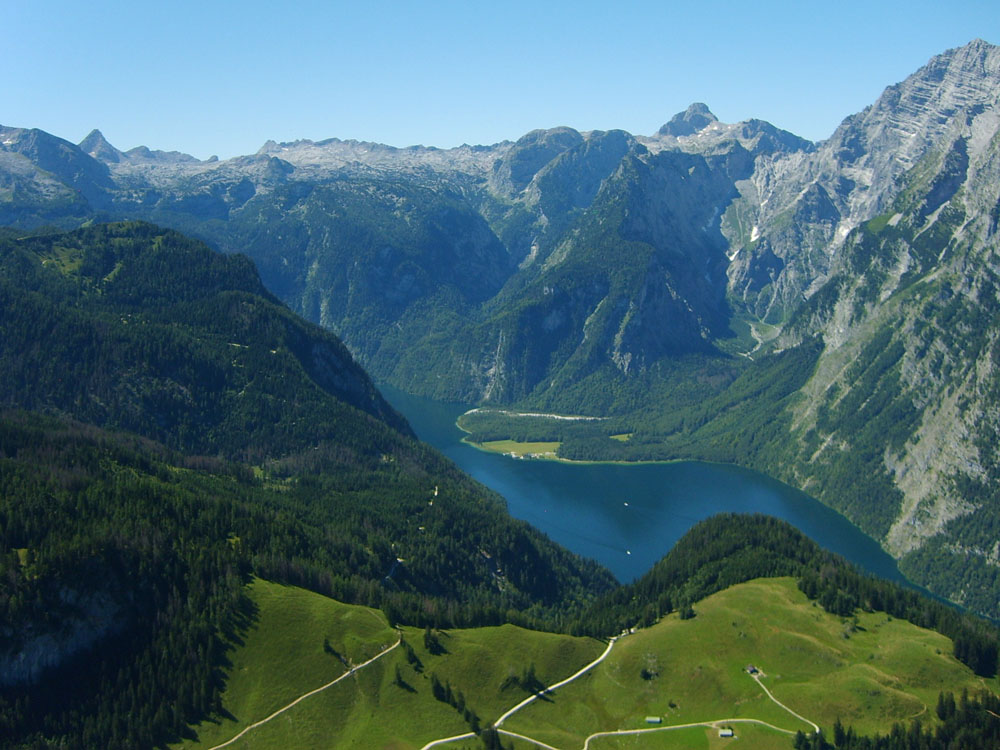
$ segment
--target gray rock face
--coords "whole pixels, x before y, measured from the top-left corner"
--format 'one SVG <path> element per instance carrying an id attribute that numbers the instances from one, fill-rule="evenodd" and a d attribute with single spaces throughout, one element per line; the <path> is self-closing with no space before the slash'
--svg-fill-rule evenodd
<path id="1" fill-rule="evenodd" d="M 0 126 L 0 146 L 4 151 L 22 156 L 36 169 L 47 173 L 69 188 L 79 192 L 95 209 L 106 205 L 108 192 L 115 187 L 107 166 L 91 157 L 74 144 L 37 129 L 8 128 Z M 36 182 L 42 181 L 44 177 L 36 176 Z"/>
<path id="2" fill-rule="evenodd" d="M 615 130 L 607 132 L 595 131 L 571 147 L 559 153 L 534 173 L 527 188 L 526 205 L 537 205 L 546 216 L 552 219 L 571 212 L 588 208 L 596 197 L 604 180 L 618 167 L 625 155 L 640 148 L 633 137 L 624 131 Z"/>
<path id="3" fill-rule="evenodd" d="M 819 333 L 825 346 L 795 409 L 789 455 L 797 455 L 794 481 L 819 487 L 817 479 L 839 471 L 854 456 L 870 451 L 864 473 L 884 479 L 899 499 L 878 528 L 869 528 L 900 561 L 903 571 L 946 597 L 995 616 L 1000 573 L 994 529 L 1000 509 L 997 493 L 1000 421 L 997 363 L 1000 359 L 1000 297 L 1000 236 L 997 232 L 1000 201 L 1000 116 L 973 106 L 973 113 L 954 127 L 903 176 L 896 198 L 879 217 L 847 235 L 831 265 L 829 282 L 793 316 L 776 343 L 787 348 Z M 946 567 L 965 570 L 968 584 L 943 589 L 930 571 Z M 858 517 L 871 514 L 863 507 L 850 507 L 847 497 L 863 505 L 864 497 L 841 485 L 842 509 Z"/>
<path id="4" fill-rule="evenodd" d="M 95 129 L 79 144 L 79 148 L 85 153 L 98 160 L 107 164 L 115 164 L 120 163 L 126 157 L 123 153 L 114 147 L 107 141 L 99 130 Z"/>
<path id="5" fill-rule="evenodd" d="M 583 135 L 569 127 L 561 127 L 548 130 L 535 130 L 522 137 L 502 156 L 493 163 L 490 185 L 493 190 L 501 194 L 514 195 L 524 190 L 540 170 L 560 155 L 583 142 Z"/>
<path id="6" fill-rule="evenodd" d="M 1000 49 L 978 39 L 967 46 L 940 54 L 903 82 L 889 87 L 873 105 L 843 121 L 831 138 L 814 149 L 761 155 L 751 177 L 740 186 L 740 198 L 728 209 L 724 224 L 734 262 L 729 275 L 731 289 L 754 316 L 778 324 L 827 279 L 835 255 L 850 230 L 885 210 L 898 193 L 902 176 L 930 152 L 948 147 L 956 132 L 969 128 L 977 132 L 977 144 L 994 132 L 1000 85 Z M 756 283 L 772 255 L 781 259 L 785 268 L 763 287 Z"/>
<path id="7" fill-rule="evenodd" d="M 692 103 L 684 112 L 676 114 L 671 120 L 660 128 L 657 135 L 664 136 L 664 135 L 677 137 L 695 134 L 718 120 L 704 103 Z"/>
<path id="8" fill-rule="evenodd" d="M 46 672 L 122 629 L 125 623 L 122 617 L 122 608 L 108 592 L 98 592 L 84 595 L 76 591 L 66 590 L 61 593 L 61 601 L 68 611 L 59 628 L 44 631 L 26 630 L 5 634 L 9 638 L 16 637 L 15 646 L 12 650 L 0 653 L 0 687 L 10 687 L 35 683 Z"/>

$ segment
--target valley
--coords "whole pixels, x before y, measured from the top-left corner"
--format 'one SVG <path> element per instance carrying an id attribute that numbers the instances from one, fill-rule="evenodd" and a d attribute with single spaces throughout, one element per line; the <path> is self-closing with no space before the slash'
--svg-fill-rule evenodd
<path id="1" fill-rule="evenodd" d="M 997 288 L 997 139 L 1000 51 L 981 39 L 938 55 L 816 144 L 760 120 L 724 124 L 703 104 L 693 104 L 650 135 L 556 127 L 531 131 L 516 141 L 451 149 L 406 148 L 339 139 L 268 142 L 254 155 L 219 161 L 141 148 L 121 152 L 95 130 L 78 146 L 37 130 L 3 127 L 2 154 L 10 190 L 0 202 L 0 222 L 25 229 L 133 217 L 177 228 L 226 253 L 247 253 L 267 288 L 299 314 L 333 331 L 372 376 L 412 394 L 503 409 L 603 417 L 608 429 L 570 422 L 526 435 L 523 423 L 493 426 L 491 440 L 560 444 L 537 452 L 573 460 L 713 460 L 749 467 L 801 488 L 842 513 L 896 557 L 910 578 L 953 601 L 997 618 L 997 482 L 995 382 Z"/>
<path id="2" fill-rule="evenodd" d="M 847 519 L 810 497 L 769 477 L 730 465 L 688 461 L 656 462 L 577 462 L 540 459 L 514 460 L 505 455 L 477 450 L 467 444 L 467 435 L 455 425 L 467 411 L 462 404 L 446 404 L 408 395 L 384 385 L 381 390 L 391 404 L 405 416 L 419 438 L 437 448 L 465 472 L 502 495 L 512 516 L 525 520 L 563 546 L 608 568 L 623 582 L 641 577 L 695 523 L 716 514 L 761 512 L 786 520 L 821 545 L 880 577 L 901 582 L 905 580 L 892 558 Z"/>
<path id="3" fill-rule="evenodd" d="M 256 154 L 222 160 L 138 147 L 122 152 L 95 130 L 77 145 L 36 128 L 0 127 L 0 738 L 17 750 L 77 748 L 466 747 L 624 748 L 681 745 L 739 747 L 856 750 L 997 747 L 1000 630 L 1000 48 L 978 39 L 941 53 L 816 143 L 756 119 L 727 124 L 697 102 L 649 135 L 554 126 L 490 145 L 437 149 L 334 139 L 266 142 Z"/>

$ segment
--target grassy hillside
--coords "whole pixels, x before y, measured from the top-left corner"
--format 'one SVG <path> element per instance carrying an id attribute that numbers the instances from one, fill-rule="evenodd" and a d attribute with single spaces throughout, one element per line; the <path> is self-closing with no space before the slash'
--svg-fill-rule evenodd
<path id="1" fill-rule="evenodd" d="M 848 620 L 828 614 L 807 600 L 790 578 L 760 579 L 727 589 L 695 604 L 696 617 L 684 620 L 673 614 L 654 626 L 623 639 L 592 677 L 561 689 L 552 703 L 537 703 L 511 719 L 506 728 L 561 747 L 580 747 L 588 734 L 611 729 L 643 728 L 645 716 L 662 716 L 665 725 L 733 718 L 757 718 L 789 731 L 810 731 L 809 726 L 771 702 L 744 669 L 753 663 L 767 675 L 761 681 L 791 709 L 828 730 L 838 718 L 865 734 L 888 730 L 894 722 L 919 717 L 931 724 L 939 691 L 977 690 L 986 685 L 996 691 L 996 679 L 983 681 L 952 657 L 949 639 L 882 613 L 862 613 Z"/>
<path id="2" fill-rule="evenodd" d="M 406 627 L 399 632 L 414 654 L 408 658 L 406 648 L 400 646 L 353 677 L 307 699 L 269 723 L 251 731 L 231 748 L 333 747 L 419 747 L 432 739 L 468 732 L 469 726 L 454 707 L 433 697 L 431 685 L 434 678 L 461 691 L 466 702 L 487 724 L 528 694 L 516 684 L 501 687 L 510 675 L 517 677 L 532 663 L 540 683 L 558 680 L 592 659 L 605 648 L 599 641 L 540 632 L 508 626 L 432 632 L 431 650 L 425 646 L 423 630 Z M 248 587 L 253 610 L 245 628 L 231 639 L 221 712 L 193 728 L 196 735 L 176 747 L 207 749 L 230 739 L 250 724 L 264 718 L 301 695 L 327 683 L 347 671 L 341 657 L 353 665 L 360 664 L 399 639 L 380 611 L 341 603 L 307 591 L 257 579 Z"/>
<path id="3" fill-rule="evenodd" d="M 344 674 L 350 664 L 362 663 L 398 640 L 398 636 L 378 610 L 341 603 L 296 587 L 255 579 L 248 587 L 250 602 L 243 625 L 228 638 L 226 688 L 223 694 L 223 713 L 197 726 L 196 735 L 186 746 L 207 748 L 230 739 L 251 723 L 269 715 L 299 696 Z"/>
<path id="4" fill-rule="evenodd" d="M 511 716 L 500 728 L 561 748 L 579 748 L 590 734 L 625 729 L 647 729 L 646 716 L 662 716 L 663 726 L 730 719 L 743 748 L 790 748 L 793 736 L 761 725 L 740 724 L 737 719 L 756 719 L 785 730 L 811 732 L 812 726 L 772 701 L 744 668 L 753 663 L 765 673 L 761 680 L 779 702 L 830 733 L 837 719 L 864 734 L 888 731 L 892 724 L 919 717 L 926 727 L 936 725 L 935 707 L 940 691 L 997 690 L 997 680 L 979 678 L 952 657 L 949 639 L 876 611 L 847 619 L 828 614 L 805 597 L 789 577 L 741 583 L 696 603 L 693 619 L 670 615 L 655 625 L 619 639 L 606 659 L 583 677 Z M 605 651 L 605 642 L 544 633 L 508 626 L 432 632 L 425 645 L 425 630 L 402 628 L 404 646 L 247 733 L 230 748 L 418 748 L 435 739 L 463 734 L 470 729 L 454 706 L 433 697 L 433 681 L 450 686 L 455 699 L 475 712 L 484 726 L 529 695 L 521 686 L 530 668 L 545 686 L 570 675 Z M 255 611 L 245 630 L 232 641 L 221 714 L 193 728 L 197 736 L 174 747 L 205 750 L 235 737 L 241 729 L 344 672 L 341 656 L 358 665 L 398 638 L 377 611 L 342 604 L 306 591 L 258 580 L 249 589 Z M 621 738 L 594 738 L 592 748 L 725 747 L 716 728 L 703 726 Z M 445 747 L 482 747 L 481 740 L 467 739 Z"/>

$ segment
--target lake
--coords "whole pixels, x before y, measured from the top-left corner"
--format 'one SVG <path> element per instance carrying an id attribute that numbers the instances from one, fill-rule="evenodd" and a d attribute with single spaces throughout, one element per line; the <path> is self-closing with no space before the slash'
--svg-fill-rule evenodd
<path id="1" fill-rule="evenodd" d="M 566 548 L 604 564 L 621 581 L 631 581 L 649 570 L 693 524 L 718 513 L 764 513 L 787 521 L 824 547 L 881 577 L 903 582 L 894 560 L 874 541 L 841 515 L 800 491 L 764 475 L 734 466 L 691 461 L 627 465 L 617 464 L 570 464 L 544 460 L 518 459 L 482 451 L 460 441 L 464 435 L 454 422 L 469 406 L 414 397 L 382 384 L 379 389 L 394 407 L 406 416 L 419 438 L 443 452 L 465 472 L 505 497 L 511 516 L 525 520 Z"/>

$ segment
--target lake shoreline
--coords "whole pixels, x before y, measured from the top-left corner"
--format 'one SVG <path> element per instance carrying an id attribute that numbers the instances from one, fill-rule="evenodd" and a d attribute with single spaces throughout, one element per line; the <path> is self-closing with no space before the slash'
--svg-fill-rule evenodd
<path id="1" fill-rule="evenodd" d="M 456 420 L 472 406 L 468 404 L 438 402 L 379 385 L 392 405 L 407 418 L 419 439 L 433 446 L 469 475 L 504 497 L 510 515 L 526 522 L 571 551 L 606 566 L 619 581 L 635 580 L 652 568 L 695 523 L 720 513 L 761 513 L 783 519 L 827 549 L 882 578 L 912 585 L 899 571 L 895 560 L 844 516 L 801 491 L 774 478 L 734 464 L 678 459 L 650 461 L 588 461 L 545 456 L 517 459 L 466 440 L 469 433 L 457 427 Z"/>

